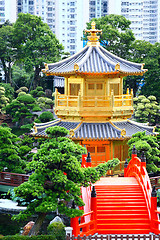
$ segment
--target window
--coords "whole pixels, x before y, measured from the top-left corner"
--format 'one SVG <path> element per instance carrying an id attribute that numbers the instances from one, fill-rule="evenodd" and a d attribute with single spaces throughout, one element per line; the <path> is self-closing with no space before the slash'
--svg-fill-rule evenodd
<path id="1" fill-rule="evenodd" d="M 70 6 L 75 6 L 75 2 L 70 2 Z"/>
<path id="2" fill-rule="evenodd" d="M 71 13 L 70 18 L 75 18 L 75 16 L 76 15 L 72 14 Z"/>
<path id="3" fill-rule="evenodd" d="M 90 83 L 88 85 L 88 89 L 91 90 L 95 89 L 94 88 L 94 84 Z"/>
<path id="4" fill-rule="evenodd" d="M 48 15 L 47 13 L 48 17 L 52 17 L 52 13 L 48 13 Z"/>
<path id="5" fill-rule="evenodd" d="M 70 39 L 70 43 L 75 43 L 75 39 Z"/>
<path id="6" fill-rule="evenodd" d="M 115 95 L 119 95 L 119 83 L 115 84 L 110 84 L 110 94 L 113 89 L 113 94 Z"/>
<path id="7" fill-rule="evenodd" d="M 80 88 L 80 84 L 70 84 L 70 95 L 77 96 L 78 96 L 78 95 Z"/>
<path id="8" fill-rule="evenodd" d="M 75 49 L 75 45 L 71 45 L 70 48 L 70 49 L 74 50 Z"/>
<path id="9" fill-rule="evenodd" d="M 96 84 L 96 89 L 98 90 L 102 90 L 103 89 L 103 85 L 100 83 L 98 84 Z"/>
<path id="10" fill-rule="evenodd" d="M 70 27 L 70 31 L 75 31 L 75 27 Z"/>
<path id="11" fill-rule="evenodd" d="M 97 147 L 97 152 L 100 153 L 105 152 L 105 147 L 103 146 L 99 147 Z"/>
<path id="12" fill-rule="evenodd" d="M 52 7 L 48 7 L 48 11 L 52 11 Z"/>
<path id="13" fill-rule="evenodd" d="M 94 153 L 95 153 L 95 147 L 87 147 L 87 152 Z"/>

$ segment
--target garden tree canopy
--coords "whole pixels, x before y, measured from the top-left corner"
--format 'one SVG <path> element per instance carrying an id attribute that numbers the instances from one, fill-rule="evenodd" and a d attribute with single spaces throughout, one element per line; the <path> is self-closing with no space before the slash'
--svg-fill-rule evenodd
<path id="1" fill-rule="evenodd" d="M 64 137 L 69 133 L 65 128 L 57 127 L 51 127 L 46 130 L 49 137 L 41 146 L 37 153 L 34 156 L 32 162 L 29 163 L 29 167 L 34 173 L 29 178 L 28 182 L 25 182 L 15 189 L 16 196 L 23 198 L 27 203 L 28 201 L 27 209 L 14 217 L 17 219 L 22 219 L 30 216 L 36 213 L 38 217 L 35 224 L 30 233 L 30 235 L 35 235 L 37 234 L 44 219 L 47 213 L 58 210 L 60 214 L 64 214 L 70 217 L 80 216 L 84 213 L 82 210 L 70 208 L 68 206 L 68 202 L 75 200 L 74 201 L 77 206 L 83 206 L 84 204 L 80 196 L 81 194 L 80 186 L 88 186 L 91 182 L 93 183 L 98 180 L 101 176 L 105 174 L 107 170 L 115 166 L 119 163 L 118 159 L 111 160 L 94 168 L 81 168 L 80 160 L 82 156 L 82 153 L 86 153 L 86 149 L 79 145 L 74 143 L 71 139 Z"/>
<path id="2" fill-rule="evenodd" d="M 145 96 L 141 95 L 133 99 L 134 101 L 134 109 L 135 109 L 134 113 L 136 121 L 144 123 L 148 122 L 151 125 L 155 124 L 159 122 L 159 118 L 160 114 L 159 111 L 160 107 L 156 101 L 156 97 L 154 96 L 149 96 L 147 99 Z"/>
<path id="3" fill-rule="evenodd" d="M 9 97 L 8 99 L 5 95 L 5 88 L 0 86 L 0 113 L 3 112 L 3 111 L 5 107 L 9 102 Z"/>
<path id="4" fill-rule="evenodd" d="M 11 129 L 10 129 L 7 127 L 1 127 L 0 125 L 0 171 L 3 171 L 5 167 L 6 168 L 8 169 L 5 171 L 18 173 L 22 173 L 26 172 L 23 170 L 25 167 L 25 161 L 21 159 L 20 155 L 19 154 L 19 148 L 18 141 L 20 141 L 20 138 L 17 138 L 17 136 L 11 133 Z M 28 151 L 25 152 L 28 153 Z"/>
<path id="5" fill-rule="evenodd" d="M 109 51 L 125 59 L 126 58 L 130 55 L 129 51 L 131 48 L 131 44 L 135 39 L 134 35 L 130 28 L 130 24 L 132 23 L 123 16 L 119 15 L 109 14 L 111 15 L 107 15 L 100 18 L 94 18 L 88 23 L 87 24 L 87 29 L 91 29 L 91 22 L 95 20 L 96 25 L 96 29 L 102 29 L 102 35 L 100 36 L 100 40 L 99 40 L 103 47 L 107 49 Z"/>
<path id="6" fill-rule="evenodd" d="M 35 16 L 35 15 L 20 13 L 14 25 L 14 31 L 13 29 L 14 36 L 14 40 L 16 43 L 16 45 L 18 53 L 19 60 L 20 60 L 25 63 L 25 68 L 28 70 L 33 70 L 34 68 L 34 86 L 37 86 L 38 84 L 39 75 L 41 71 L 42 67 L 44 67 L 44 62 L 55 62 L 59 60 L 60 58 L 61 52 L 63 49 L 63 47 L 59 42 L 47 24 L 42 21 L 41 17 Z"/>
<path id="7" fill-rule="evenodd" d="M 30 110 L 32 110 L 35 104 L 35 99 L 29 94 L 27 94 L 23 92 L 22 95 L 19 96 L 8 105 L 6 107 L 6 113 L 10 115 L 12 117 L 12 121 L 14 122 L 18 122 L 18 123 L 20 126 L 29 122 L 32 116 L 33 116 Z M 28 118 L 28 122 L 27 120 Z"/>
<path id="8" fill-rule="evenodd" d="M 139 132 L 135 134 L 134 134 L 130 140 L 128 141 L 129 149 L 129 155 L 131 156 L 132 151 L 134 144 L 137 151 L 137 156 L 140 157 L 141 157 L 143 150 L 146 158 L 146 166 L 148 173 L 152 172 L 156 172 L 160 170 L 159 166 L 160 160 L 159 154 L 160 155 L 159 145 L 156 137 L 151 135 L 146 135 L 146 133 L 144 132 Z"/>
<path id="9" fill-rule="evenodd" d="M 151 93 L 156 97 L 158 102 L 160 99 L 160 77 L 159 79 L 160 73 L 160 44 L 158 43 L 152 44 L 148 42 L 140 40 L 137 40 L 132 43 L 131 50 L 131 55 L 129 59 L 127 59 L 135 62 L 144 63 L 145 63 L 145 69 L 148 69 L 148 73 L 147 71 L 144 76 L 140 77 L 141 76 L 129 76 L 126 78 L 125 85 L 126 88 L 129 87 L 133 89 L 134 94 L 137 94 L 136 93 L 139 88 L 139 84 L 143 84 L 140 90 L 141 94 L 145 95 L 146 96 L 150 96 Z"/>
<path id="10" fill-rule="evenodd" d="M 31 84 L 31 80 L 33 79 L 33 72 L 26 71 L 25 66 L 24 68 L 23 63 L 21 64 L 16 63 L 18 64 L 14 64 L 12 68 L 12 80 L 15 84 L 16 88 L 18 87 L 19 88 L 25 86 L 28 88 L 29 88 Z"/>
<path id="11" fill-rule="evenodd" d="M 4 87 L 5 89 L 5 97 L 9 98 L 10 102 L 13 98 L 14 96 L 14 88 L 12 87 L 11 86 L 9 83 L 0 83 L 0 87 Z"/>
<path id="12" fill-rule="evenodd" d="M 5 81 L 6 83 L 10 83 L 12 85 L 11 73 L 11 69 L 17 58 L 17 50 L 15 46 L 15 43 L 13 37 L 14 33 L 13 32 L 13 26 L 7 25 L 3 25 L 0 29 L 0 59 L 3 69 L 3 70 L 5 74 Z"/>

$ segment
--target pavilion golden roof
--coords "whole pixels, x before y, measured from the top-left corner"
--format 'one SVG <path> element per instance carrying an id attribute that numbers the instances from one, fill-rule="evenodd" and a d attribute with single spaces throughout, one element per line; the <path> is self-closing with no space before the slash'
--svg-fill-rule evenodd
<path id="1" fill-rule="evenodd" d="M 41 70 L 47 75 L 63 76 L 70 75 L 94 74 L 99 75 L 99 74 L 106 75 L 112 75 L 110 74 L 118 75 L 118 74 L 123 76 L 132 75 L 142 75 L 148 70 L 143 68 L 144 64 L 136 63 L 128 61 L 113 54 L 108 51 L 101 46 L 100 47 L 99 37 L 96 33 L 101 33 L 101 30 L 95 29 L 95 24 L 93 21 L 92 25 L 92 29 L 85 31 L 89 33 L 87 46 L 85 46 L 82 50 L 68 58 L 63 60 L 59 62 L 49 64 L 45 64 L 45 69 Z"/>

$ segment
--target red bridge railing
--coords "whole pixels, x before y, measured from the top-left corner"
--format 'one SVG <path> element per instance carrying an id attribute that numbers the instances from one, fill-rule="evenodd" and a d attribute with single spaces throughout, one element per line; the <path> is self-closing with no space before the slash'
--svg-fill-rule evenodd
<path id="1" fill-rule="evenodd" d="M 125 162 L 124 169 L 124 177 L 135 177 L 137 180 L 143 191 L 147 206 L 150 221 L 151 231 L 152 233 L 158 234 L 160 233 L 159 226 L 160 222 L 159 220 L 159 216 L 160 212 L 157 211 L 157 194 L 154 186 L 153 189 L 152 189 L 150 181 L 148 174 L 146 170 L 146 160 L 143 152 L 141 159 L 137 157 L 137 152 L 135 148 L 135 146 L 132 151 L 132 157 L 129 163 Z"/>
<path id="2" fill-rule="evenodd" d="M 92 192 L 90 191 L 91 196 L 89 198 L 87 190 L 87 187 L 85 192 L 83 192 L 83 194 L 82 198 L 85 198 L 88 202 L 87 204 L 89 205 L 86 212 L 84 208 L 84 214 L 81 216 L 73 218 L 71 218 L 71 227 L 73 228 L 73 232 L 74 237 L 82 236 L 86 235 L 87 236 L 95 234 L 97 231 L 97 201 L 95 188 L 93 185 Z M 91 160 L 90 153 L 88 153 L 88 156 L 84 154 L 83 156 L 82 154 L 82 167 L 91 167 Z M 86 197 L 85 196 L 83 195 L 86 195 Z M 89 186 L 88 188 L 90 188 Z"/>
<path id="3" fill-rule="evenodd" d="M 24 182 L 28 181 L 29 175 L 21 174 L 6 172 L 0 172 L 0 185 L 5 185 L 17 187 L 18 186 Z"/>

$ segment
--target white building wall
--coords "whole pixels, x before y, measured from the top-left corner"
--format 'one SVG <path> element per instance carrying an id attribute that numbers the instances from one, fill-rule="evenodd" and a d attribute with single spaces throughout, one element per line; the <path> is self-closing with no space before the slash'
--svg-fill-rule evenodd
<path id="1" fill-rule="evenodd" d="M 90 21 L 89 20 L 89 0 L 55 0 L 55 8 L 56 10 L 55 15 L 55 33 L 57 38 L 58 38 L 65 48 L 65 51 L 70 53 L 73 54 L 80 50 L 83 46 L 83 42 L 81 39 L 83 35 L 83 31 L 86 27 L 86 22 Z"/>
<path id="2" fill-rule="evenodd" d="M 7 20 L 8 20 L 12 23 L 15 22 L 15 21 L 17 17 L 17 0 L 2 0 L 4 1 L 0 1 L 0 24 L 2 24 Z"/>

